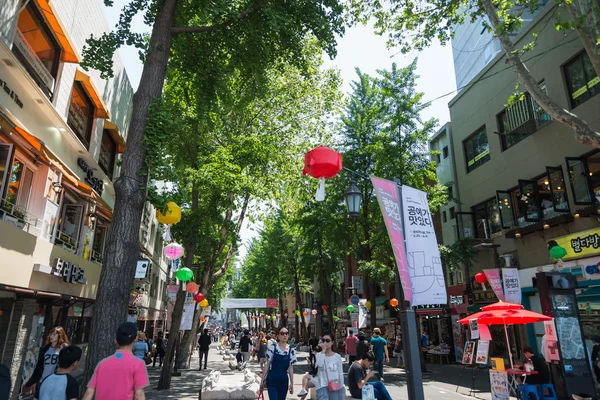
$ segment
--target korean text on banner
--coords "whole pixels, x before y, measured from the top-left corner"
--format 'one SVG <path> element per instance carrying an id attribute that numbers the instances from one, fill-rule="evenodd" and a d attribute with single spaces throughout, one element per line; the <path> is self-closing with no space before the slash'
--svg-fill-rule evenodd
<path id="1" fill-rule="evenodd" d="M 518 304 L 521 304 L 522 299 L 521 296 L 521 290 L 519 277 L 517 268 L 503 268 L 502 270 L 503 274 L 504 290 L 505 301 Z"/>
<path id="2" fill-rule="evenodd" d="M 377 197 L 391 242 L 396 262 L 405 299 L 413 306 L 427 303 L 414 303 L 413 293 L 404 245 L 404 240 L 402 228 L 402 211 L 400 208 L 400 198 L 398 189 L 398 185 L 394 182 L 374 177 L 370 177 L 376 192 Z M 436 303 L 432 301 L 429 303 Z"/>
<path id="3" fill-rule="evenodd" d="M 488 281 L 494 292 L 499 300 L 504 301 L 504 294 L 502 284 L 502 280 L 500 276 L 500 273 L 498 269 L 487 269 L 483 271 Z"/>
<path id="4" fill-rule="evenodd" d="M 447 295 L 443 270 L 433 223 L 427 199 L 427 193 L 408 186 L 402 186 L 402 204 L 404 215 L 404 234 L 406 242 L 407 259 L 413 296 L 412 306 L 432 304 L 447 304 Z"/>

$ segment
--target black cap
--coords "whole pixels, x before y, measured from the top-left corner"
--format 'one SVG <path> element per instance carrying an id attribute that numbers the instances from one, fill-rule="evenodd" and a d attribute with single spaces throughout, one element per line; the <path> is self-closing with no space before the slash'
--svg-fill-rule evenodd
<path id="1" fill-rule="evenodd" d="M 138 334 L 137 328 L 135 324 L 131 322 L 127 322 L 121 324 L 117 330 L 116 336 L 117 342 L 121 345 L 126 345 L 132 343 L 136 338 Z"/>

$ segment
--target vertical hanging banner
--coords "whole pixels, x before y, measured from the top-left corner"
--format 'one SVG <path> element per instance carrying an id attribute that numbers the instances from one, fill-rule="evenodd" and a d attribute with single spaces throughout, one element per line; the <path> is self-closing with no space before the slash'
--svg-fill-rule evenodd
<path id="1" fill-rule="evenodd" d="M 502 280 L 500 276 L 500 273 L 498 269 L 487 269 L 483 271 L 489 283 L 497 297 L 500 301 L 505 301 L 503 289 L 502 284 Z"/>
<path id="2" fill-rule="evenodd" d="M 402 204 L 404 215 L 404 235 L 406 242 L 406 257 L 409 268 L 409 273 L 413 295 L 412 306 L 435 304 L 447 304 L 447 295 L 444 275 L 435 232 L 426 193 L 411 187 L 402 185 Z"/>
<path id="3" fill-rule="evenodd" d="M 519 277 L 517 268 L 502 268 L 503 275 L 504 291 L 505 301 L 518 304 L 521 304 L 522 299 L 521 296 L 521 290 Z"/>
<path id="4" fill-rule="evenodd" d="M 405 299 L 413 306 L 427 303 L 414 303 L 413 293 L 404 244 L 402 224 L 402 211 L 400 205 L 400 199 L 398 185 L 394 182 L 378 178 L 372 176 L 371 178 L 381 210 L 390 239 L 400 278 L 401 284 L 404 294 Z"/>

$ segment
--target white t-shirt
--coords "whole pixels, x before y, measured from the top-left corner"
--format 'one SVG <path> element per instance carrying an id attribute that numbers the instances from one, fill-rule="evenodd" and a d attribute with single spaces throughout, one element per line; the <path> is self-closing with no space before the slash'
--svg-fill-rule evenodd
<path id="1" fill-rule="evenodd" d="M 44 365 L 42 376 L 40 382 L 46 378 L 54 373 L 57 367 L 58 363 L 58 359 L 60 348 L 49 347 L 49 349 L 45 352 L 44 357 L 44 362 L 43 367 Z"/>
<path id="2" fill-rule="evenodd" d="M 318 384 L 315 385 L 317 389 L 328 386 L 328 381 L 333 381 L 338 379 L 343 388 L 344 386 L 343 366 L 341 356 L 335 352 L 332 356 L 327 356 L 322 352 L 316 354 L 316 365 L 318 368 L 318 372 L 317 376 L 318 380 Z"/>

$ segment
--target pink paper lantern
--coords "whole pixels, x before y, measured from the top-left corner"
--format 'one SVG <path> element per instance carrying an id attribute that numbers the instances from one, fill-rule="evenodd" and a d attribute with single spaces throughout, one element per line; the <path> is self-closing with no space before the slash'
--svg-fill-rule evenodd
<path id="1" fill-rule="evenodd" d="M 182 257 L 184 253 L 184 249 L 183 248 L 180 244 L 173 242 L 168 245 L 164 248 L 163 252 L 166 257 L 171 260 L 175 260 L 180 258 Z"/>

